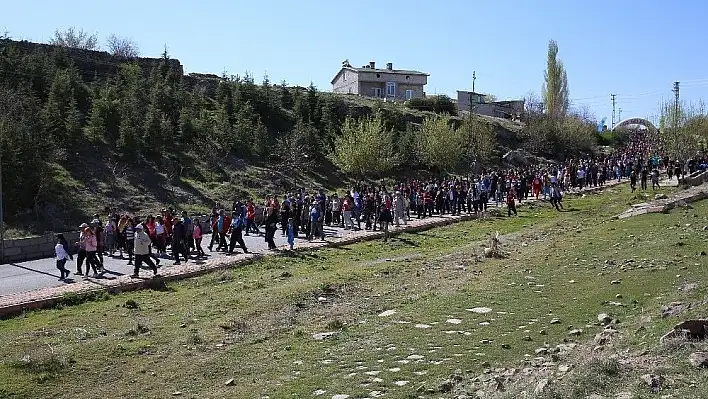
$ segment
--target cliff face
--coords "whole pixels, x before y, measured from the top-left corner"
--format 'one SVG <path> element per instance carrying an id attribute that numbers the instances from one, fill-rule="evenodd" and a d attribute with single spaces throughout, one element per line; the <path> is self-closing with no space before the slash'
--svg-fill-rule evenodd
<path id="1" fill-rule="evenodd" d="M 84 81 L 92 81 L 96 79 L 104 79 L 115 75 L 121 64 L 130 63 L 136 63 L 144 70 L 146 74 L 149 74 L 153 67 L 161 61 L 161 58 L 130 58 L 115 56 L 107 52 L 103 51 L 84 50 L 80 49 L 55 46 L 47 44 L 24 41 L 0 40 L 0 50 L 5 47 L 10 46 L 22 53 L 28 53 L 42 52 L 46 54 L 60 53 L 66 56 L 74 63 L 81 73 Z M 169 59 L 168 62 L 171 68 L 181 75 L 184 75 L 183 67 L 178 59 Z"/>

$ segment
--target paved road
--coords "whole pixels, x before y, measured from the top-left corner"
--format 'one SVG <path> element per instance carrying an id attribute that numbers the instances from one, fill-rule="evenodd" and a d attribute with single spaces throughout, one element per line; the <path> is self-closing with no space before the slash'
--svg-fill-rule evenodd
<path id="1" fill-rule="evenodd" d="M 76 269 L 76 261 L 67 263 L 66 268 L 72 272 L 68 280 L 64 281 L 59 280 L 60 275 L 56 267 L 55 260 L 51 258 L 0 265 L 0 296 L 43 288 L 60 286 L 66 284 L 70 284 L 84 277 L 75 275 Z M 127 254 L 125 259 L 119 259 L 117 253 L 115 258 L 104 256 L 104 267 L 106 271 L 102 279 L 113 279 L 119 276 L 132 274 L 133 266 L 127 266 Z M 256 236 L 252 235 L 243 237 L 247 247 L 250 252 L 258 253 L 267 250 L 267 245 L 264 240 L 263 236 Z M 206 235 L 201 243 L 205 253 L 211 257 L 228 257 L 229 255 L 210 251 L 207 247 L 211 239 L 211 235 Z M 338 228 L 325 226 L 324 230 L 327 237 L 341 236 L 345 230 Z M 287 246 L 286 237 L 281 236 L 281 231 L 277 231 L 274 242 L 279 246 Z M 175 261 L 168 259 L 161 259 L 160 267 L 171 267 Z M 192 253 L 190 262 L 202 262 Z M 303 238 L 296 238 L 296 242 L 305 240 Z M 240 252 L 238 246 L 235 252 Z"/>

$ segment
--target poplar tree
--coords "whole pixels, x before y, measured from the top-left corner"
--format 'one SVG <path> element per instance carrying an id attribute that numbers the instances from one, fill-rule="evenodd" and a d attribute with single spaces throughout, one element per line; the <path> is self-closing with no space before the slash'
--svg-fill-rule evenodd
<path id="1" fill-rule="evenodd" d="M 546 114 L 555 119 L 559 119 L 565 117 L 569 106 L 569 96 L 567 76 L 563 63 L 558 57 L 558 45 L 554 40 L 550 40 L 548 45 L 547 60 L 547 67 L 544 73 L 544 83 L 542 89 L 544 106 Z"/>

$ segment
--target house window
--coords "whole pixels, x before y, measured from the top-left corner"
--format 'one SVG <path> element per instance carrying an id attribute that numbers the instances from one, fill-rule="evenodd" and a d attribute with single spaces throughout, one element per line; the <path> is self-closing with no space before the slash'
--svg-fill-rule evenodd
<path id="1" fill-rule="evenodd" d="M 386 95 L 390 97 L 395 97 L 396 95 L 396 87 L 395 82 L 387 82 L 386 85 Z"/>
<path id="2" fill-rule="evenodd" d="M 373 96 L 376 97 L 381 97 L 382 95 L 382 89 L 380 88 L 374 88 L 373 91 Z"/>
<path id="3" fill-rule="evenodd" d="M 343 75 L 343 80 L 346 81 L 346 72 L 344 72 Z"/>
<path id="4" fill-rule="evenodd" d="M 407 90 L 405 96 L 406 100 L 409 100 L 413 98 L 414 94 L 414 90 L 409 90 L 411 89 Z"/>

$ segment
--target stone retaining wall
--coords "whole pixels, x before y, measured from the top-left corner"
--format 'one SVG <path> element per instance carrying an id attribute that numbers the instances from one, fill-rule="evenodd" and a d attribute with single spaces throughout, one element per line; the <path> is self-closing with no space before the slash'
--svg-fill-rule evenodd
<path id="1" fill-rule="evenodd" d="M 54 233 L 48 233 L 42 236 L 16 239 L 7 239 L 4 243 L 4 259 L 5 263 L 17 262 L 31 260 L 53 257 L 56 240 Z M 79 232 L 68 232 L 63 234 L 71 246 L 79 237 Z M 0 254 L 3 250 L 0 247 Z"/>
<path id="2" fill-rule="evenodd" d="M 708 182 L 708 169 L 707 171 L 697 172 L 685 177 L 681 182 L 684 188 L 694 187 L 702 184 Z"/>

